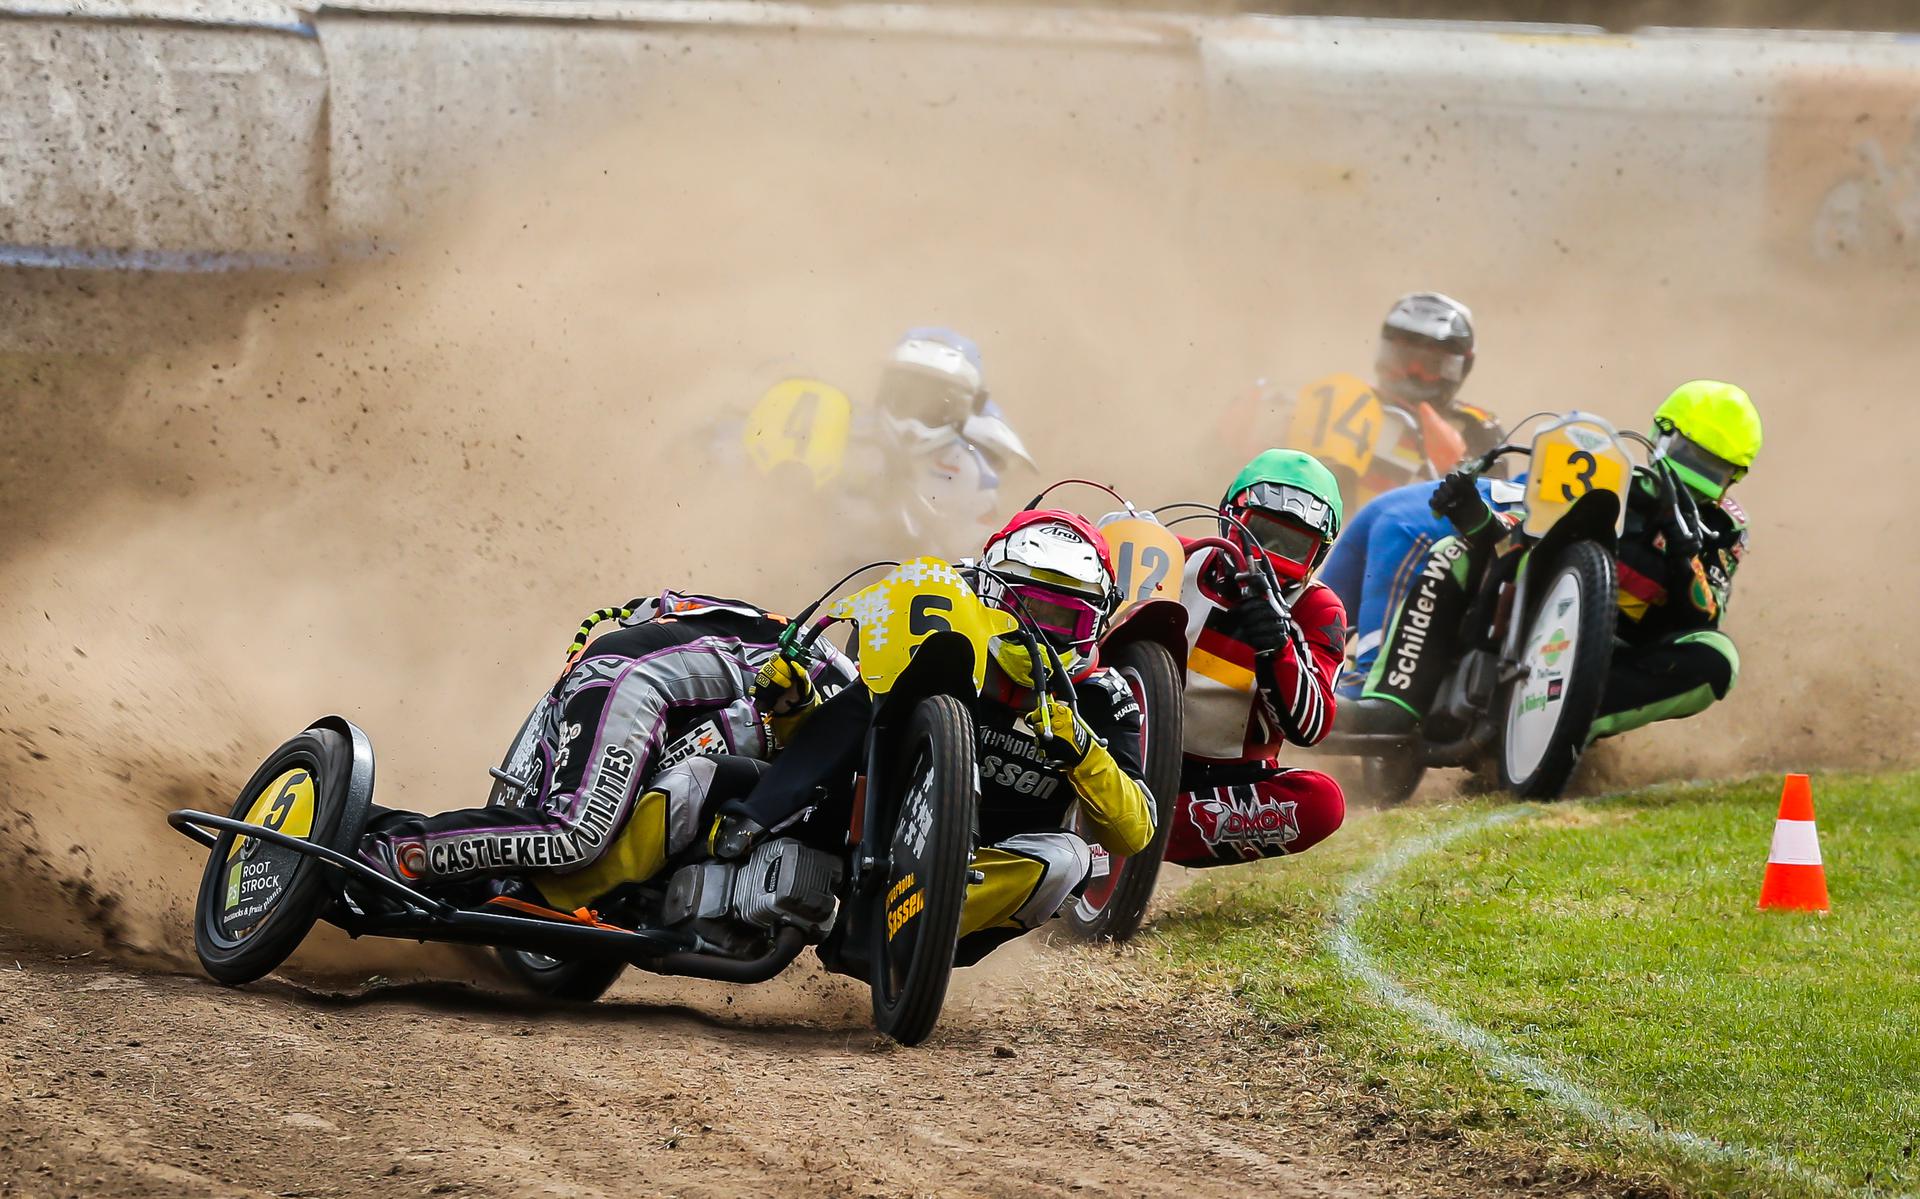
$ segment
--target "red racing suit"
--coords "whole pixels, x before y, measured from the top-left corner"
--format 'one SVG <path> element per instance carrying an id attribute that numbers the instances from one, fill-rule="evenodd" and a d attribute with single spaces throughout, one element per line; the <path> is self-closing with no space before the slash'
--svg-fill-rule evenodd
<path id="1" fill-rule="evenodd" d="M 1334 686 L 1343 661 L 1346 613 L 1331 589 L 1313 580 L 1291 597 L 1291 622 L 1283 645 L 1250 645 L 1235 609 L 1241 593 L 1230 566 L 1218 550 L 1203 550 L 1187 562 L 1181 597 L 1188 614 L 1184 765 L 1165 855 L 1167 861 L 1190 867 L 1205 867 L 1301 852 L 1333 833 L 1344 820 L 1344 797 L 1336 781 L 1321 772 L 1280 767 L 1275 759 L 1285 744 L 1316 745 L 1331 728 L 1336 704 Z"/>

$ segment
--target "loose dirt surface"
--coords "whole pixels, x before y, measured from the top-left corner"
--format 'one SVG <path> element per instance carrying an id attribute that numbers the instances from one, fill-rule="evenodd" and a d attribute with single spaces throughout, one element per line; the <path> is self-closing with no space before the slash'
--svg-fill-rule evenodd
<path id="1" fill-rule="evenodd" d="M 0 270 L 0 923 L 0 1029 L 0 1195 L 1488 1194 L 1627 1190 L 1469 1151 L 1444 1131 L 1410 1127 L 1321 1056 L 1310 1031 L 1260 1028 L 1222 995 L 1181 992 L 1140 962 L 1077 951 L 1006 958 L 961 986 L 931 1044 L 903 1051 L 875 1038 L 860 989 L 819 975 L 738 991 L 634 978 L 600 1006 L 534 1009 L 478 984 L 365 985 L 367 975 L 465 977 L 446 952 L 315 939 L 293 967 L 354 974 L 221 991 L 182 956 L 200 857 L 161 821 L 170 807 L 226 807 L 256 761 L 323 711 L 348 713 L 379 746 L 379 802 L 431 812 L 482 801 L 501 749 L 559 665 L 580 613 L 669 586 L 736 594 L 791 611 L 876 547 L 851 544 L 826 503 L 746 465 L 737 430 L 755 396 L 786 374 L 834 379 L 867 404 L 886 348 L 909 325 L 952 323 L 983 343 L 991 386 L 1043 466 L 1004 485 L 1014 503 L 1051 478 L 1090 474 L 1149 504 L 1208 498 L 1279 431 L 1265 411 L 1234 419 L 1257 377 L 1288 390 L 1331 371 L 1366 371 L 1381 313 L 1403 291 L 1441 287 L 1475 306 L 1483 342 L 1467 396 L 1512 420 L 1540 408 L 1588 408 L 1637 427 L 1672 385 L 1700 374 L 1742 382 L 1767 414 L 1768 450 L 1742 494 L 1757 533 L 1729 622 L 1747 669 L 1728 704 L 1594 757 L 1600 784 L 1761 769 L 1866 766 L 1920 756 L 1920 685 L 1898 652 L 1920 574 L 1907 517 L 1920 503 L 1910 383 L 1920 372 L 1908 258 L 1821 264 L 1696 244 L 1698 221 L 1655 212 L 1611 159 L 1490 172 L 1522 126 L 1418 106 L 1348 122 L 1358 139 L 1322 164 L 1296 147 L 1322 113 L 1220 103 L 1164 48 L 809 36 L 772 28 L 718 38 L 605 25 L 605 43 L 566 32 L 569 101 L 503 144 L 486 105 L 432 140 L 471 155 L 398 164 L 427 184 L 373 240 L 394 252 L 308 276 L 157 278 Z M 498 89 L 517 86 L 502 32 L 476 22 L 408 44 L 406 87 L 503 63 Z M 1857 169 L 1851 141 L 1808 149 L 1813 195 Z M 1865 92 L 1878 137 L 1907 141 L 1904 91 Z M 368 128 L 427 118 L 372 87 Z"/>
<path id="2" fill-rule="evenodd" d="M 1003 1195 L 1307 1196 L 1622 1193 L 1623 1187 L 1478 1154 L 1437 1131 L 1412 1129 L 1342 1082 L 1307 1040 L 1252 1026 L 1220 999 L 1167 990 L 1144 965 L 1085 950 L 1011 947 L 990 974 L 961 980 L 932 1042 L 904 1050 L 873 1033 L 861 987 L 808 969 L 756 990 L 632 977 L 596 1006 L 541 1006 L 480 984 L 366 982 L 345 989 L 275 980 L 232 991 L 187 974 L 136 972 L 86 957 L 64 957 L 0 932 L 0 1196 L 274 1196 Z"/>

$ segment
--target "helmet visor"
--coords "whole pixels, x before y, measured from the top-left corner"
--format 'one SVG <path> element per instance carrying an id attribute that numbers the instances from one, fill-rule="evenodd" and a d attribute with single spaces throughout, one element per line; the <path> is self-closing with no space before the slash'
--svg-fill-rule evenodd
<path id="1" fill-rule="evenodd" d="M 1269 556 L 1281 559 L 1298 567 L 1301 575 L 1313 567 L 1324 541 L 1322 535 L 1289 514 L 1285 515 L 1256 508 L 1245 510 L 1241 518 L 1259 545 Z"/>
<path id="2" fill-rule="evenodd" d="M 1464 380 L 1467 367 L 1467 357 L 1438 344 L 1424 339 L 1391 336 L 1382 341 L 1377 360 L 1377 369 L 1383 381 L 1399 381 L 1436 388 L 1446 386 L 1457 388 Z"/>
<path id="3" fill-rule="evenodd" d="M 1091 643 L 1097 635 L 1100 617 L 1100 607 L 1087 597 L 1038 583 L 1009 581 L 1007 589 L 1015 599 L 1006 606 L 1027 618 L 1057 650 Z"/>
<path id="4" fill-rule="evenodd" d="M 896 367 L 887 371 L 882 382 L 880 402 L 887 414 L 897 420 L 914 422 L 931 427 L 958 426 L 971 414 L 971 396 L 958 381 L 923 371 Z"/>
<path id="5" fill-rule="evenodd" d="M 1265 482 L 1246 487 L 1235 499 L 1236 506 L 1251 510 L 1263 510 L 1270 519 L 1290 517 L 1303 527 L 1313 531 L 1321 541 L 1332 541 L 1335 535 L 1335 515 L 1330 501 L 1300 486 L 1284 483 Z"/>
<path id="6" fill-rule="evenodd" d="M 1669 463 L 1680 477 L 1697 491 L 1711 499 L 1719 499 L 1728 487 L 1744 475 L 1745 469 L 1716 455 L 1689 439 L 1677 430 L 1670 430 L 1658 442 L 1659 455 Z"/>

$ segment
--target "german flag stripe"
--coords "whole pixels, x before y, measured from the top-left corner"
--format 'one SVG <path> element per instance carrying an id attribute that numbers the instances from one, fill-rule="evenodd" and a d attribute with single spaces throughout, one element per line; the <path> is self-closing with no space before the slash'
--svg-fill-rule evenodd
<path id="1" fill-rule="evenodd" d="M 1231 663 L 1246 671 L 1251 671 L 1254 664 L 1254 652 L 1253 647 L 1212 627 L 1210 623 L 1202 628 L 1196 641 L 1196 650 L 1202 650 L 1223 661 Z"/>
<path id="2" fill-rule="evenodd" d="M 1624 562 L 1619 562 L 1617 571 L 1619 590 L 1649 605 L 1663 604 L 1667 598 L 1666 588 L 1658 582 L 1634 569 Z"/>
<path id="3" fill-rule="evenodd" d="M 1253 691 L 1255 683 L 1255 676 L 1253 671 L 1197 645 L 1190 653 L 1188 665 L 1190 671 L 1237 691 Z"/>

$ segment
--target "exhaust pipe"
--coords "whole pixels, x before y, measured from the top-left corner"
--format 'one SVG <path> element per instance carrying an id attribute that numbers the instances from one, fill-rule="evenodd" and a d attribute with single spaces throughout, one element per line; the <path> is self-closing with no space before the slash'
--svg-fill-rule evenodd
<path id="1" fill-rule="evenodd" d="M 785 969 L 806 945 L 806 935 L 798 928 L 786 926 L 777 933 L 770 951 L 758 958 L 738 959 L 716 954 L 688 952 L 676 953 L 634 962 L 637 967 L 659 974 L 745 984 L 764 982 Z"/>

